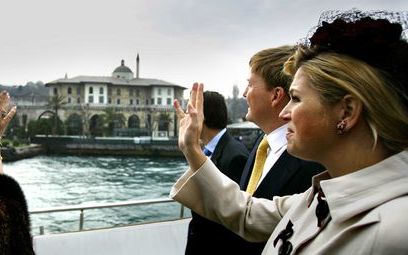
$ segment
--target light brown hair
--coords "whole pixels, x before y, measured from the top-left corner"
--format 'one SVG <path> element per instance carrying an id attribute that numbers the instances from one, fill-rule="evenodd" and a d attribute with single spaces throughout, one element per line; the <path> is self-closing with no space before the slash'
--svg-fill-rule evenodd
<path id="1" fill-rule="evenodd" d="M 283 46 L 275 48 L 269 48 L 258 52 L 252 56 L 249 62 L 249 66 L 251 67 L 251 71 L 256 74 L 261 76 L 264 80 L 269 90 L 275 87 L 282 87 L 287 94 L 292 80 L 291 76 L 284 73 L 283 71 L 283 67 L 286 60 L 295 53 L 295 46 Z"/>

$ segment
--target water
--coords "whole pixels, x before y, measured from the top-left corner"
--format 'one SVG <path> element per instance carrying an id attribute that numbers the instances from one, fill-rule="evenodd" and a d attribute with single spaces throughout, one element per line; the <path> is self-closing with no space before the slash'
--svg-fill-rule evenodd
<path id="1" fill-rule="evenodd" d="M 101 203 L 160 198 L 167 198 L 171 187 L 176 180 L 187 168 L 187 164 L 183 158 L 121 157 L 56 156 L 39 156 L 14 162 L 5 163 L 4 169 L 6 173 L 14 177 L 20 184 L 25 194 L 30 210 L 35 209 L 92 203 Z M 124 225 L 156 220 L 173 219 L 179 216 L 180 205 L 173 203 L 166 203 L 162 205 L 152 205 L 86 210 L 84 229 L 88 229 Z M 45 233 L 54 233 L 78 230 L 79 222 L 79 211 L 42 214 L 35 214 L 31 216 L 32 231 L 33 235 L 39 234 L 39 227 L 43 225 Z"/>

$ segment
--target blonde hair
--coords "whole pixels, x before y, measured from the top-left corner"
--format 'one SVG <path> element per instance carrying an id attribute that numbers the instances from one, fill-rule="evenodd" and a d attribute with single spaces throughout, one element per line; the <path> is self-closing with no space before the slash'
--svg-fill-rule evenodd
<path id="1" fill-rule="evenodd" d="M 280 47 L 266 49 L 258 52 L 252 56 L 249 62 L 250 67 L 252 72 L 261 76 L 265 82 L 269 90 L 275 87 L 282 87 L 287 94 L 292 80 L 291 76 L 284 73 L 283 70 L 284 63 L 288 60 L 288 58 L 294 54 L 295 50 L 295 46 L 289 46 L 285 45 Z"/>
<path id="2" fill-rule="evenodd" d="M 294 56 L 291 57 L 285 64 L 284 71 L 289 74 L 293 75 L 301 67 L 311 81 L 310 85 L 320 93 L 322 102 L 329 104 L 334 104 L 343 98 L 346 94 L 350 94 L 361 100 L 363 107 L 363 116 L 370 128 L 374 141 L 374 148 L 379 140 L 392 152 L 399 152 L 408 148 L 408 113 L 407 109 L 401 101 L 401 92 L 397 90 L 390 80 L 379 70 L 359 60 L 348 56 L 330 52 L 321 53 L 310 58 L 307 57 L 307 50 L 299 48 Z"/>

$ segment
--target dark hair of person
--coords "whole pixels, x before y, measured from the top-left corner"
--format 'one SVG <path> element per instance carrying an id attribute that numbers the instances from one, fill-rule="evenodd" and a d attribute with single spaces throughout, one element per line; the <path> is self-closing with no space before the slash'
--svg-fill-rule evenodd
<path id="1" fill-rule="evenodd" d="M 204 123 L 208 128 L 218 129 L 221 130 L 227 126 L 228 119 L 228 115 L 225 100 L 223 96 L 217 92 L 211 91 L 205 91 L 203 94 L 204 98 L 203 101 Z"/>

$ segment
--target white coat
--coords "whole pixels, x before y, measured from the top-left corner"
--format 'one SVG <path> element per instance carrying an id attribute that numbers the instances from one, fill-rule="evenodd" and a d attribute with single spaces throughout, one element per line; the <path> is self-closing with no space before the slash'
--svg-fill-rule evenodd
<path id="1" fill-rule="evenodd" d="M 177 181 L 170 192 L 170 196 L 203 216 L 222 224 L 248 240 L 257 241 L 269 240 L 262 254 L 267 255 L 278 254 L 278 249 L 282 244 L 282 240 L 278 240 L 275 246 L 273 242 L 281 231 L 285 229 L 290 219 L 293 224 L 293 234 L 288 240 L 293 247 L 291 254 L 408 254 L 408 151 L 403 151 L 367 168 L 336 178 L 330 179 L 327 172 L 317 175 L 313 179 L 313 187 L 301 194 L 282 197 L 276 197 L 272 200 L 260 199 L 252 197 L 247 193 L 239 190 L 238 185 L 221 174 L 209 159 L 194 174 L 190 169 Z M 323 228 L 318 228 L 315 213 L 317 203 L 317 196 L 313 191 L 320 186 L 325 194 L 330 211 L 331 219 Z"/>

